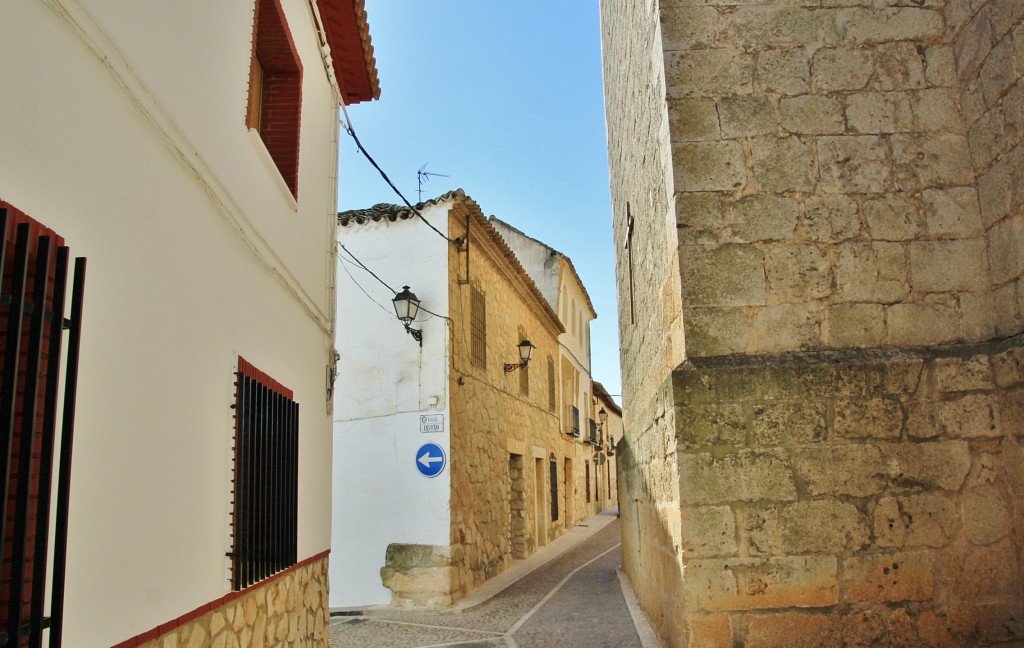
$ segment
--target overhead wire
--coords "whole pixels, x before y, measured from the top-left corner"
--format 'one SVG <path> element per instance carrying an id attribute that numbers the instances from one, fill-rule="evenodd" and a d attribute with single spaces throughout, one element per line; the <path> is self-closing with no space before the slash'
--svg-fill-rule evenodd
<path id="1" fill-rule="evenodd" d="M 363 270 L 369 274 L 395 295 L 397 292 L 393 288 L 382 279 L 346 248 L 344 244 L 339 243 L 339 247 Z M 451 319 L 446 316 L 435 313 L 420 305 L 419 310 L 423 311 L 432 316 L 451 321 L 449 320 Z M 346 263 L 348 261 L 338 253 L 338 258 Z M 351 278 L 351 274 L 343 265 L 343 267 Z M 353 277 L 353 280 L 360 289 L 363 290 L 361 286 L 360 287 Z M 388 311 L 385 307 L 384 311 Z"/>
<path id="2" fill-rule="evenodd" d="M 385 181 L 391 188 L 401 199 L 410 210 L 425 224 L 436 233 L 450 243 L 461 246 L 461 241 L 457 239 L 453 239 L 449 237 L 427 220 L 419 210 L 405 197 L 380 166 L 369 153 L 363 145 L 356 134 L 349 115 L 343 104 L 342 108 L 345 115 L 345 119 L 339 119 L 339 123 L 348 135 L 352 138 L 360 152 L 378 172 Z"/>

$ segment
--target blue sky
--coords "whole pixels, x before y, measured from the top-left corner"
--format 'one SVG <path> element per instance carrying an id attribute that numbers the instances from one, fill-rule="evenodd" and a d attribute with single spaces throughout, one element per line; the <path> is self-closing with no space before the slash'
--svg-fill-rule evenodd
<path id="1" fill-rule="evenodd" d="M 365 0 L 382 92 L 380 100 L 347 108 L 361 142 L 410 202 L 417 202 L 417 170 L 426 162 L 428 171 L 450 176 L 430 178 L 423 188 L 424 200 L 460 187 L 479 204 L 486 215 L 494 215 L 571 257 L 599 314 L 592 327 L 592 375 L 613 394 L 620 394 L 614 271 L 600 51 L 599 7 L 597 2 L 441 0 L 425 1 Z M 350 137 L 340 134 L 339 204 L 341 211 L 401 201 L 359 153 Z"/>

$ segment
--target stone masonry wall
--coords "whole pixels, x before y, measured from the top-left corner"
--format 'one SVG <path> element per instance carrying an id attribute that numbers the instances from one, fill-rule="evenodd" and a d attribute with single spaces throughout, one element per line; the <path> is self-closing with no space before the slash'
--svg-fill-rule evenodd
<path id="1" fill-rule="evenodd" d="M 602 10 L 609 151 L 616 230 L 626 427 L 621 451 L 624 564 L 659 634 L 672 646 L 981 645 L 1022 640 L 1022 491 L 1020 339 L 992 343 L 1022 331 L 1020 287 L 1024 266 L 1020 98 L 1024 3 L 1014 0 L 604 0 Z M 658 226 L 678 237 L 678 263 L 670 263 L 648 241 L 632 247 L 633 263 L 645 268 L 647 289 L 624 290 L 629 255 L 621 243 L 623 204 L 648 187 L 668 188 L 674 222 L 634 231 L 656 240 Z M 664 382 L 658 361 L 674 357 L 666 340 L 680 339 L 685 327 L 685 362 Z M 682 320 L 665 288 L 678 268 Z M 665 146 L 672 177 L 659 178 Z M 653 63 L 644 58 L 651 38 L 658 52 Z M 640 203 L 657 211 L 660 192 Z"/>
<path id="2" fill-rule="evenodd" d="M 626 399 L 645 403 L 655 397 L 662 383 L 683 358 L 683 344 L 673 192 L 671 153 L 668 143 L 668 114 L 665 107 L 664 67 L 656 3 L 646 0 L 601 0 L 606 112 L 616 266 L 623 387 Z M 627 429 L 632 424 L 628 408 L 623 412 Z M 634 221 L 630 232 L 628 216 Z"/>
<path id="3" fill-rule="evenodd" d="M 979 207 L 974 163 L 990 156 L 976 154 L 960 110 L 961 90 L 957 70 L 966 71 L 963 52 L 953 42 L 955 2 L 887 0 L 768 2 L 729 0 L 663 0 L 661 10 L 679 234 L 687 357 L 766 353 L 822 348 L 893 347 L 987 340 L 996 335 L 994 311 L 1016 286 L 1006 286 L 1020 274 L 1021 254 L 1013 236 L 996 244 Z M 1003 62 L 1013 55 L 1010 43 L 1001 49 Z M 1019 225 L 1017 221 L 1004 221 L 1000 233 Z M 1004 288 L 993 300 L 993 283 Z M 1021 5 L 1014 0 L 989 5 Z"/>
<path id="4" fill-rule="evenodd" d="M 681 483 L 686 635 L 675 635 L 672 646 L 949 646 L 982 646 L 1024 638 L 1024 338 L 1007 343 L 943 347 L 920 353 L 895 352 L 780 355 L 772 358 L 697 361 L 679 368 L 674 376 Z"/>
<path id="5" fill-rule="evenodd" d="M 673 595 L 681 590 L 681 564 L 679 558 L 679 507 L 674 442 L 674 413 L 671 389 L 666 387 L 673 368 L 682 361 L 682 325 L 673 186 L 664 81 L 665 72 L 657 5 L 647 0 L 601 0 L 601 9 L 606 115 L 615 248 L 623 395 L 623 436 L 617 446 L 618 498 L 622 521 L 623 568 L 643 606 L 662 633 L 682 634 L 682 598 Z"/>
<path id="6" fill-rule="evenodd" d="M 168 622 L 145 634 L 115 647 L 137 646 L 144 648 L 254 648 L 286 646 L 290 648 L 327 648 L 329 638 L 328 559 L 325 555 L 299 565 L 248 589 L 233 593 L 218 603 L 205 606 L 175 621 Z"/>
<path id="7" fill-rule="evenodd" d="M 953 36 L 955 58 L 962 91 L 960 97 L 966 127 L 971 158 L 977 176 L 981 219 L 987 242 L 995 309 L 995 331 L 997 335 L 1010 335 L 1024 330 L 1024 181 L 1024 86 L 1020 81 L 1024 70 L 1024 3 L 1017 0 L 998 0 L 976 1 L 958 0 L 949 2 L 946 8 L 947 29 Z"/>
<path id="8" fill-rule="evenodd" d="M 558 467 L 558 488 L 561 509 L 565 457 L 575 460 L 578 498 L 583 496 L 581 445 L 561 434 L 557 410 L 549 408 L 546 357 L 558 355 L 557 324 L 547 323 L 539 302 L 526 294 L 520 279 L 492 241 L 488 244 L 488 226 L 481 216 L 470 216 L 468 271 L 466 252 L 451 248 L 450 314 L 453 327 L 450 376 L 451 404 L 451 493 L 453 601 L 507 568 L 513 559 L 532 554 L 539 544 L 545 544 L 565 532 L 564 511 L 560 510 L 558 520 L 551 521 L 549 458 L 554 453 Z M 472 363 L 470 351 L 470 287 L 478 288 L 486 298 L 486 369 Z M 528 370 L 529 394 L 522 394 L 520 383 L 522 369 L 506 374 L 503 364 L 518 362 L 518 344 L 524 336 L 536 346 Z M 449 230 L 465 239 L 464 212 L 454 211 Z M 538 500 L 536 460 L 541 459 L 543 489 Z M 513 467 L 509 458 L 512 453 L 521 457 Z M 575 510 L 583 510 L 583 499 L 576 499 Z"/>

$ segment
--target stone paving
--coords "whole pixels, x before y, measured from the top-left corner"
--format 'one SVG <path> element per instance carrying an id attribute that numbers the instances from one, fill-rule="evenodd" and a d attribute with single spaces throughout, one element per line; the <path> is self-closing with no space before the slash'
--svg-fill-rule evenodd
<path id="1" fill-rule="evenodd" d="M 615 519 L 592 535 L 512 584 L 485 602 L 463 611 L 439 610 L 424 612 L 401 611 L 387 608 L 366 611 L 363 615 L 332 617 L 330 648 L 439 648 L 449 646 L 464 648 L 644 648 L 634 623 L 616 572 L 621 560 L 619 519 Z"/>

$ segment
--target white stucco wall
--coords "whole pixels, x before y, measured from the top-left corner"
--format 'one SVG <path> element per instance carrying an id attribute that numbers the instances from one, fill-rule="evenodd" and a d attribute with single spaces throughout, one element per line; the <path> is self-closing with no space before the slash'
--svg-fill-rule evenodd
<path id="1" fill-rule="evenodd" d="M 335 400 L 333 534 L 330 567 L 330 604 L 333 609 L 390 603 L 392 593 L 382 586 L 379 571 L 384 564 L 386 548 L 390 542 L 443 545 L 450 543 L 450 483 L 448 467 L 438 477 L 426 478 L 416 469 L 417 450 L 426 442 L 436 443 L 449 452 L 448 352 L 449 334 L 446 320 L 422 312 L 413 327 L 423 330 L 422 348 L 403 328 L 392 308 L 393 293 L 359 267 L 342 260 L 338 273 L 338 322 L 337 347 L 341 355 Z M 448 316 L 448 243 L 417 219 L 348 225 L 339 229 L 339 242 L 397 292 L 408 284 L 425 309 Z M 427 207 L 422 214 L 440 230 L 447 233 L 448 203 Z M 420 414 L 443 414 L 446 429 L 441 433 L 420 433 Z"/>
<path id="2" fill-rule="evenodd" d="M 491 217 L 489 221 L 501 235 L 507 244 L 512 250 L 553 310 L 557 311 L 560 279 L 560 253 L 527 235 L 501 220 Z"/>
<path id="3" fill-rule="evenodd" d="M 0 196 L 65 237 L 74 255 L 88 257 L 71 504 L 64 645 L 108 647 L 228 594 L 230 531 L 233 371 L 239 354 L 295 392 L 300 408 L 299 559 L 325 551 L 330 545 L 330 418 L 325 405 L 325 372 L 331 335 L 337 98 L 321 63 L 307 1 L 282 0 L 304 71 L 299 201 L 290 196 L 258 137 L 244 128 L 252 21 L 252 2 L 123 3 L 110 0 L 7 0 L 0 5 Z"/>

